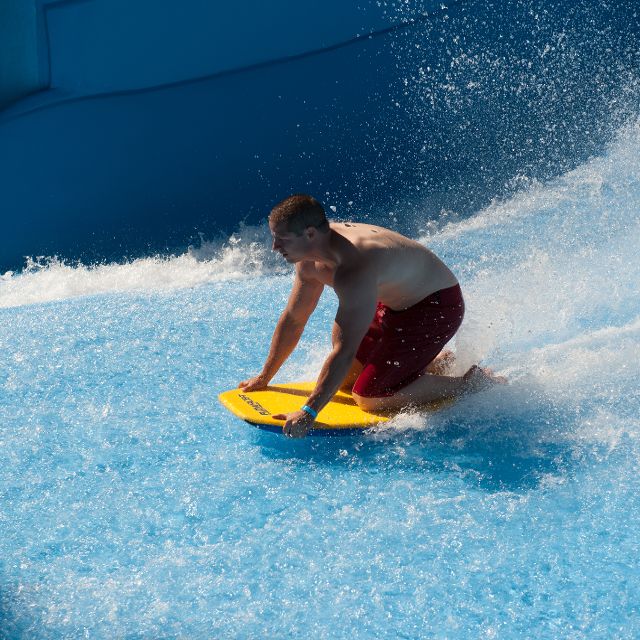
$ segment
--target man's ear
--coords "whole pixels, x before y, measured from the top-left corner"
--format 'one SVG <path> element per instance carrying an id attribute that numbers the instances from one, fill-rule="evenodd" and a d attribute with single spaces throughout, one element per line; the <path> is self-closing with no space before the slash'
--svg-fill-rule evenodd
<path id="1" fill-rule="evenodd" d="M 307 239 L 311 240 L 315 237 L 317 230 L 315 227 L 310 226 L 305 229 L 304 233 Z"/>

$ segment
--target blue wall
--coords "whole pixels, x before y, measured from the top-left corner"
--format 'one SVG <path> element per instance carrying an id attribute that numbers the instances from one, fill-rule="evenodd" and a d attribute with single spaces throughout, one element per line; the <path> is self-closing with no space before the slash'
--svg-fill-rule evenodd
<path id="1" fill-rule="evenodd" d="M 409 231 L 444 208 L 466 214 L 511 188 L 515 175 L 544 179 L 575 164 L 599 149 L 619 120 L 629 113 L 638 98 L 632 80 L 637 67 L 638 20 L 632 3 L 581 2 L 571 8 L 549 2 L 456 4 L 431 12 L 383 14 L 375 2 L 360 10 L 355 2 L 310 3 L 302 16 L 298 3 L 279 1 L 267 13 L 257 1 L 232 10 L 199 0 L 188 2 L 191 13 L 164 4 L 162 13 L 152 4 L 90 1 L 44 4 L 51 52 L 51 90 L 0 113 L 0 201 L 3 229 L 0 239 L 0 270 L 20 268 L 26 255 L 55 255 L 86 260 L 114 259 L 182 249 L 203 234 L 234 230 L 240 220 L 261 221 L 275 201 L 292 192 L 308 191 L 337 206 L 339 213 L 393 224 Z M 372 37 L 357 37 L 376 29 Z M 405 218 L 393 220 L 399 209 Z"/>
<path id="2" fill-rule="evenodd" d="M 92 93 L 148 87 L 207 75 L 323 48 L 343 42 L 356 36 L 390 26 L 377 2 L 367 0 L 359 2 L 340 0 L 269 0 L 246 0 L 225 3 L 208 0 L 169 1 L 153 0 L 91 0 L 87 1 L 68 0 L 48 5 L 47 20 L 51 53 L 51 85 L 78 93 Z"/>
<path id="3" fill-rule="evenodd" d="M 35 0 L 1 0 L 0 5 L 0 110 L 23 97 L 46 87 L 47 79 L 43 77 L 39 59 L 38 24 Z"/>

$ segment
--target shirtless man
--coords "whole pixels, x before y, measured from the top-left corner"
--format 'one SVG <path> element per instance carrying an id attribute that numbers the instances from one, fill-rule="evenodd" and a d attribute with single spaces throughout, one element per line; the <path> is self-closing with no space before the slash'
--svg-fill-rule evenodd
<path id="1" fill-rule="evenodd" d="M 298 343 L 308 319 L 316 307 L 325 285 L 333 287 L 340 302 L 332 331 L 332 349 L 321 370 L 315 387 L 301 410 L 273 417 L 284 420 L 284 434 L 293 437 L 304 437 L 320 411 L 341 387 L 351 387 L 354 400 L 364 410 L 387 410 L 416 405 L 482 388 L 495 380 L 489 372 L 474 366 L 463 376 L 446 376 L 433 362 L 460 326 L 464 313 L 464 303 L 457 279 L 442 261 L 421 244 L 385 228 L 361 223 L 329 223 L 321 204 L 309 195 L 293 195 L 274 207 L 269 217 L 269 225 L 273 238 L 273 250 L 280 252 L 287 262 L 295 264 L 295 279 L 287 305 L 276 326 L 267 359 L 260 374 L 239 384 L 244 391 L 258 390 L 266 387 Z"/>

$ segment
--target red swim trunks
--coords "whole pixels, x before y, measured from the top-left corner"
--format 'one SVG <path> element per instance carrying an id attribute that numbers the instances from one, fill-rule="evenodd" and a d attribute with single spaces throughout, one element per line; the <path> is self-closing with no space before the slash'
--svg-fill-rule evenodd
<path id="1" fill-rule="evenodd" d="M 422 375 L 425 369 L 457 331 L 463 319 L 465 307 L 460 286 L 456 285 L 432 294 L 413 306 L 397 312 L 379 302 L 373 321 L 358 350 L 356 358 L 364 367 L 353 388 L 353 392 L 362 397 L 389 397 Z"/>

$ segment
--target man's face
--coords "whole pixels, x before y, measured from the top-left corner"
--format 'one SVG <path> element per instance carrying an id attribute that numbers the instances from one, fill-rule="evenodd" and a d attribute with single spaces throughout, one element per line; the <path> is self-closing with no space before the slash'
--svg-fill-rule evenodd
<path id="1" fill-rule="evenodd" d="M 308 242 L 305 233 L 298 235 L 287 230 L 286 225 L 282 224 L 273 226 L 270 222 L 269 225 L 273 239 L 272 250 L 278 252 L 290 263 L 294 263 L 304 259 L 308 248 Z"/>

